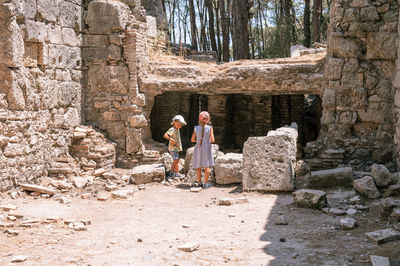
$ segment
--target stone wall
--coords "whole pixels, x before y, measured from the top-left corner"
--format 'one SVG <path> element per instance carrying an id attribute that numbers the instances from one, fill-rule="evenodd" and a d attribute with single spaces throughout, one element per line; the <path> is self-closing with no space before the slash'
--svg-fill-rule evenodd
<path id="1" fill-rule="evenodd" d="M 0 190 L 6 190 L 20 182 L 34 182 L 39 178 L 47 175 L 47 169 L 49 162 L 67 152 L 71 134 L 71 129 L 81 123 L 81 87 L 82 75 L 81 50 L 82 12 L 81 1 L 65 0 L 10 1 L 0 0 L 0 161 Z"/>
<path id="2" fill-rule="evenodd" d="M 398 153 L 393 153 L 395 149 L 394 142 L 395 128 L 392 121 L 397 121 L 397 109 L 393 113 L 395 92 L 392 83 L 397 55 L 396 49 L 398 38 L 398 1 L 387 0 L 383 1 L 353 0 L 338 0 L 332 2 L 330 18 L 328 56 L 325 72 L 327 84 L 323 97 L 323 110 L 321 134 L 318 141 L 309 143 L 306 149 L 308 161 L 313 169 L 320 169 L 334 167 L 341 165 L 348 165 L 360 170 L 368 170 L 373 162 L 385 164 L 393 170 L 396 166 L 393 162 Z"/>

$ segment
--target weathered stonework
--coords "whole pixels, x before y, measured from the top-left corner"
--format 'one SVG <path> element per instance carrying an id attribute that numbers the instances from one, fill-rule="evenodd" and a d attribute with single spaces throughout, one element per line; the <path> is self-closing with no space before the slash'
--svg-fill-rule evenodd
<path id="1" fill-rule="evenodd" d="M 325 72 L 326 86 L 323 98 L 323 112 L 321 121 L 322 125 L 318 141 L 309 142 L 305 150 L 307 163 L 315 170 L 333 168 L 339 166 L 350 166 L 356 170 L 370 170 L 370 166 L 374 163 L 384 164 L 392 170 L 397 167 L 394 163 L 394 158 L 398 158 L 399 151 L 398 144 L 398 113 L 395 97 L 398 86 L 398 75 L 394 76 L 398 54 L 396 50 L 398 37 L 398 6 L 397 2 L 390 1 L 386 3 L 352 0 L 332 1 L 330 17 L 328 55 Z"/>
<path id="2" fill-rule="evenodd" d="M 39 0 L 37 1 L 0 1 L 0 140 L 0 162 L 2 166 L 0 170 L 0 190 L 6 190 L 18 183 L 33 182 L 48 174 L 49 163 L 54 159 L 67 153 L 71 138 L 72 128 L 81 123 L 81 94 L 82 90 L 81 53 L 81 20 L 82 8 L 80 4 L 64 1 L 51 1 Z"/>

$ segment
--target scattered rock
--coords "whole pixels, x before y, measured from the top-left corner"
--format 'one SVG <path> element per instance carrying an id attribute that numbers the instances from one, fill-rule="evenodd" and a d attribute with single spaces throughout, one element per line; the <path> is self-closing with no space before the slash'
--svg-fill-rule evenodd
<path id="1" fill-rule="evenodd" d="M 62 196 L 59 201 L 60 201 L 60 203 L 64 204 L 68 204 L 72 203 L 72 201 L 66 197 Z"/>
<path id="2" fill-rule="evenodd" d="M 199 192 L 203 190 L 201 187 L 192 187 L 191 189 L 190 187 L 190 192 Z"/>
<path id="3" fill-rule="evenodd" d="M 91 220 L 81 220 L 81 222 L 85 225 L 91 225 Z"/>
<path id="4" fill-rule="evenodd" d="M 13 223 L 5 222 L 0 222 L 0 228 L 4 228 L 13 227 L 14 224 Z"/>
<path id="5" fill-rule="evenodd" d="M 133 168 L 131 174 L 131 183 L 136 184 L 142 184 L 146 183 L 155 182 L 155 181 L 160 182 L 164 180 L 165 178 L 165 169 L 162 165 L 158 164 L 152 164 L 150 165 L 144 165 L 138 166 Z"/>
<path id="6" fill-rule="evenodd" d="M 364 176 L 364 177 L 360 179 L 354 180 L 353 185 L 354 189 L 360 194 L 363 196 L 373 199 L 380 197 L 380 193 L 375 185 L 374 180 L 371 176 Z"/>
<path id="7" fill-rule="evenodd" d="M 391 214 L 389 215 L 388 220 L 389 222 L 394 223 L 400 222 L 400 208 L 394 208 Z"/>
<path id="8" fill-rule="evenodd" d="M 18 192 L 15 191 L 10 193 L 10 197 L 13 199 L 16 199 L 18 196 Z"/>
<path id="9" fill-rule="evenodd" d="M 392 213 L 393 209 L 398 208 L 400 208 L 400 199 L 398 200 L 397 200 L 393 198 L 385 198 L 380 201 L 380 204 L 381 214 L 383 218 L 387 218 Z"/>
<path id="10" fill-rule="evenodd" d="M 87 231 L 87 229 L 85 225 L 81 222 L 72 222 L 74 223 L 70 223 L 69 226 L 71 228 L 76 231 Z"/>
<path id="11" fill-rule="evenodd" d="M 357 210 L 353 208 L 350 208 L 346 211 L 347 215 L 353 215 L 357 214 Z"/>
<path id="12" fill-rule="evenodd" d="M 370 261 L 372 265 L 373 266 L 390 266 L 390 263 L 389 258 L 380 256 L 372 255 L 370 255 Z"/>
<path id="13" fill-rule="evenodd" d="M 132 195 L 133 193 L 133 191 L 129 190 L 118 190 L 113 192 L 112 193 L 112 197 L 116 199 L 127 199 L 128 197 L 128 195 Z"/>
<path id="14" fill-rule="evenodd" d="M 138 186 L 138 190 L 141 191 L 146 189 L 145 185 L 141 184 L 139 185 Z"/>
<path id="15" fill-rule="evenodd" d="M 390 185 L 386 191 L 383 196 L 385 197 L 394 196 L 400 196 L 400 184 L 396 184 L 398 185 Z"/>
<path id="16" fill-rule="evenodd" d="M 138 242 L 140 243 L 144 241 L 140 238 L 138 238 L 137 241 Z"/>
<path id="17" fill-rule="evenodd" d="M 83 193 L 81 196 L 82 199 L 87 199 L 91 197 L 91 193 Z"/>
<path id="18" fill-rule="evenodd" d="M 56 191 L 50 188 L 49 188 L 42 186 L 30 184 L 19 184 L 19 185 L 23 190 L 32 191 L 40 193 L 45 193 L 50 195 L 54 195 L 56 192 Z"/>
<path id="19" fill-rule="evenodd" d="M 97 177 L 102 176 L 105 172 L 106 174 L 106 170 L 103 168 L 98 168 L 100 169 L 96 169 L 93 174 L 96 178 Z"/>
<path id="20" fill-rule="evenodd" d="M 359 195 L 356 196 L 349 199 L 349 203 L 353 205 L 361 204 L 361 199 Z"/>
<path id="21" fill-rule="evenodd" d="M 11 215 L 7 216 L 7 219 L 11 221 L 15 221 L 18 219 L 14 216 L 9 216 Z"/>
<path id="22" fill-rule="evenodd" d="M 235 201 L 233 200 L 235 199 L 229 198 L 222 198 L 218 200 L 218 205 L 227 206 L 233 205 Z"/>
<path id="23" fill-rule="evenodd" d="M 113 191 L 117 190 L 118 186 L 117 188 L 117 185 L 113 184 L 107 184 L 109 185 L 105 185 L 105 190 L 110 192 Z"/>
<path id="24" fill-rule="evenodd" d="M 110 198 L 109 197 L 108 195 L 98 195 L 97 198 L 97 200 L 102 201 L 106 201 Z"/>
<path id="25" fill-rule="evenodd" d="M 342 231 L 343 230 L 350 230 L 354 229 L 358 226 L 358 222 L 355 219 L 351 218 L 342 218 L 341 220 L 340 218 L 340 223 Z"/>
<path id="26" fill-rule="evenodd" d="M 16 255 L 18 256 L 14 256 L 11 260 L 12 263 L 18 263 L 23 262 L 27 260 L 27 256 L 23 255 Z"/>
<path id="27" fill-rule="evenodd" d="M 199 243 L 193 242 L 191 243 L 187 243 L 178 247 L 178 249 L 186 252 L 193 252 L 193 251 L 198 249 L 200 247 Z"/>
<path id="28" fill-rule="evenodd" d="M 230 218 L 235 217 L 237 216 L 234 214 L 228 214 L 228 217 L 232 217 Z"/>
<path id="29" fill-rule="evenodd" d="M 288 225 L 288 221 L 286 219 L 285 215 L 281 214 L 276 216 L 275 215 L 274 224 L 277 225 Z"/>
<path id="30" fill-rule="evenodd" d="M 311 172 L 308 182 L 308 186 L 311 188 L 342 187 L 351 187 L 353 182 L 353 173 L 351 167 L 344 167 L 342 168 L 338 168 Z"/>
<path id="31" fill-rule="evenodd" d="M 346 211 L 338 208 L 322 208 L 323 212 L 333 215 L 339 216 L 347 214 L 346 213 Z"/>
<path id="32" fill-rule="evenodd" d="M 119 175 L 113 172 L 106 172 L 101 175 L 106 179 L 111 179 L 116 180 L 120 177 L 117 176 Z"/>
<path id="33" fill-rule="evenodd" d="M 10 235 L 14 235 L 15 236 L 19 234 L 19 231 L 17 230 L 7 229 L 3 232 L 9 234 Z"/>
<path id="34" fill-rule="evenodd" d="M 244 197 L 241 197 L 235 200 L 235 204 L 240 204 L 249 203 L 249 202 L 248 198 Z"/>
<path id="35" fill-rule="evenodd" d="M 12 210 L 16 210 L 17 208 L 17 206 L 10 204 L 6 205 L 0 205 L 0 210 L 7 211 L 5 212 Z"/>
<path id="36" fill-rule="evenodd" d="M 366 236 L 377 244 L 381 244 L 393 241 L 399 240 L 400 238 L 400 234 L 399 232 L 395 230 L 390 228 L 385 228 L 387 229 L 383 229 L 372 232 L 366 233 Z"/>
<path id="37" fill-rule="evenodd" d="M 73 179 L 74 185 L 78 188 L 82 188 L 86 186 L 88 182 L 88 179 L 83 177 L 74 177 Z"/>
<path id="38" fill-rule="evenodd" d="M 181 226 L 184 228 L 190 228 L 190 226 L 185 224 Z"/>
<path id="39" fill-rule="evenodd" d="M 283 237 L 278 240 L 281 242 L 286 242 L 286 238 Z"/>
<path id="40" fill-rule="evenodd" d="M 327 205 L 327 201 L 326 194 L 324 191 L 318 190 L 305 189 L 301 189 L 292 193 L 295 206 L 302 207 L 316 209 L 321 209 Z"/>
<path id="41" fill-rule="evenodd" d="M 371 174 L 374 179 L 375 183 L 377 187 L 384 187 L 388 186 L 391 182 L 391 175 L 389 171 L 386 167 L 385 165 L 377 164 L 373 164 L 371 168 Z"/>

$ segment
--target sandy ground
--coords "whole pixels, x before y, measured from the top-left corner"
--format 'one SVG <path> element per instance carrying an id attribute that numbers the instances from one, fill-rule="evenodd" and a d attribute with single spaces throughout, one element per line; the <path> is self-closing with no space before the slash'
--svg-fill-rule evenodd
<path id="1" fill-rule="evenodd" d="M 73 197 L 71 204 L 62 204 L 52 199 L 34 199 L 30 196 L 13 199 L 8 198 L 1 200 L 1 205 L 9 203 L 19 206 L 15 212 L 36 218 L 59 217 L 59 223 L 29 228 L 14 227 L 20 234 L 14 237 L 0 231 L 0 265 L 17 265 L 10 261 L 16 255 L 25 255 L 29 258 L 18 265 L 369 265 L 369 254 L 375 254 L 400 258 L 400 240 L 378 246 L 365 237 L 365 233 L 377 229 L 385 228 L 385 222 L 379 219 L 377 202 L 369 202 L 370 210 L 356 215 L 361 227 L 350 231 L 344 231 L 339 228 L 339 217 L 313 210 L 294 207 L 290 193 L 275 194 L 249 193 L 242 193 L 239 187 L 215 187 L 196 193 L 190 192 L 186 186 L 165 186 L 161 184 L 147 184 L 145 190 L 136 192 L 129 199 L 121 200 L 111 199 L 105 202 L 98 201 L 94 198 L 84 199 Z M 63 219 L 90 219 L 92 224 L 87 226 L 87 231 L 74 231 L 64 224 Z M 216 202 L 223 197 L 236 198 L 247 197 L 248 203 L 220 206 Z M 354 196 L 354 191 L 330 193 L 329 202 L 339 202 L 347 197 Z M 178 251 L 179 246 L 189 242 L 196 242 L 200 245 L 199 249 L 192 252 Z M 289 225 L 274 225 L 274 217 L 282 212 L 288 220 Z M 126 188 L 135 188 L 132 184 Z"/>

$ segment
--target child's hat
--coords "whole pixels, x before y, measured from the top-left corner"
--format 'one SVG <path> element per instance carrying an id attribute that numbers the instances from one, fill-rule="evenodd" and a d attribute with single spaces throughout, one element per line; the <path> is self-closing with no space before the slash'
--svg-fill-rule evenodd
<path id="1" fill-rule="evenodd" d="M 202 111 L 199 115 L 199 120 L 202 122 L 208 123 L 210 119 L 210 114 L 206 111 Z"/>
<path id="2" fill-rule="evenodd" d="M 183 116 L 179 115 L 175 115 L 172 119 L 171 125 L 173 125 L 173 122 L 176 121 L 180 122 L 182 125 L 186 125 L 187 124 L 184 119 Z"/>

